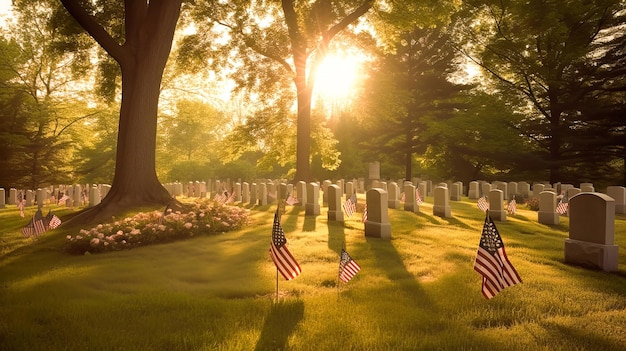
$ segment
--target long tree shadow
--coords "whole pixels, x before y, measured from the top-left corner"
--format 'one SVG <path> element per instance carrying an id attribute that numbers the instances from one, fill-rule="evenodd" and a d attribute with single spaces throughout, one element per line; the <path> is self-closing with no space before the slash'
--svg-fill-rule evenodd
<path id="1" fill-rule="evenodd" d="M 303 231 L 306 232 L 312 232 L 316 230 L 316 223 L 317 215 L 305 215 L 304 220 L 303 227 Z"/>
<path id="2" fill-rule="evenodd" d="M 264 325 L 255 348 L 256 351 L 272 350 L 282 350 L 287 348 L 287 340 L 297 325 L 302 320 L 304 313 L 304 304 L 302 300 L 287 300 L 273 304 L 268 315 L 265 319 Z"/>

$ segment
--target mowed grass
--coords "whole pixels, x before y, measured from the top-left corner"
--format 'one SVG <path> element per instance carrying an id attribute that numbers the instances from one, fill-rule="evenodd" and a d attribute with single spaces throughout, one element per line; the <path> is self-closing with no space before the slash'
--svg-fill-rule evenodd
<path id="1" fill-rule="evenodd" d="M 61 228 L 44 234 L 37 242 L 22 238 L 19 230 L 25 223 L 14 207 L 0 211 L 0 350 L 438 350 L 625 350 L 626 342 L 626 215 L 617 215 L 615 229 L 616 244 L 620 246 L 619 272 L 609 273 L 564 264 L 563 251 L 569 223 L 564 216 L 557 227 L 537 224 L 537 212 L 521 210 L 505 222 L 496 222 L 511 261 L 523 278 L 523 283 L 506 289 L 489 301 L 480 294 L 481 277 L 472 268 L 484 218 L 473 201 L 451 202 L 453 218 L 444 219 L 432 215 L 432 198 L 427 198 L 419 214 L 389 209 L 392 240 L 365 238 L 359 213 L 343 222 L 328 222 L 325 206 L 319 216 L 305 216 L 303 207 L 288 207 L 281 221 L 291 250 L 304 272 L 289 283 L 280 277 L 276 302 L 276 271 L 268 253 L 275 206 L 251 206 L 251 225 L 238 231 L 112 253 L 76 256 L 64 253 L 65 235 L 76 234 L 78 228 Z M 362 269 L 348 284 L 337 285 L 339 254 L 343 244 Z M 59 207 L 55 212 L 62 215 L 71 211 Z"/>

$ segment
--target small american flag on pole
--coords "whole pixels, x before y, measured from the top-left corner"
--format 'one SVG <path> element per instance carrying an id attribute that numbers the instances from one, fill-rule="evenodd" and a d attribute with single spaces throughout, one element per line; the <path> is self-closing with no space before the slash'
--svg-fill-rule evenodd
<path id="1" fill-rule="evenodd" d="M 46 226 L 44 222 L 44 218 L 42 214 L 41 209 L 38 209 L 38 210 L 35 214 L 33 219 L 34 231 L 35 236 L 38 236 L 46 231 Z"/>
<path id="2" fill-rule="evenodd" d="M 356 211 L 356 204 L 357 200 L 356 195 L 354 192 L 350 197 L 346 199 L 342 206 L 344 211 L 345 211 L 347 217 L 351 217 Z"/>
<path id="3" fill-rule="evenodd" d="M 49 211 L 45 218 L 46 227 L 53 229 L 57 228 L 62 222 L 61 219 L 50 211 Z"/>
<path id="4" fill-rule="evenodd" d="M 356 261 L 354 261 L 348 253 L 342 248 L 342 251 L 340 256 L 339 273 L 339 279 L 344 282 L 347 282 L 353 278 L 358 272 L 361 268 Z"/>
<path id="5" fill-rule="evenodd" d="M 556 210 L 556 212 L 560 214 L 561 215 L 567 216 L 568 208 L 568 197 L 566 192 L 563 196 L 557 205 Z"/>
<path id="6" fill-rule="evenodd" d="M 480 210 L 484 212 L 488 211 L 489 207 L 489 203 L 486 195 L 481 197 L 477 200 L 477 206 Z"/>
<path id="7" fill-rule="evenodd" d="M 286 204 L 292 206 L 295 204 L 297 204 L 299 202 L 297 198 L 292 194 L 294 193 L 289 193 L 286 200 Z"/>
<path id="8" fill-rule="evenodd" d="M 482 294 L 487 299 L 493 298 L 503 289 L 522 282 L 518 273 L 509 261 L 507 257 L 502 239 L 494 223 L 487 212 L 477 253 L 473 269 L 482 275 Z"/>
<path id="9" fill-rule="evenodd" d="M 421 199 L 419 188 L 416 188 L 416 203 L 418 206 L 422 204 L 423 202 L 422 197 Z"/>
<path id="10" fill-rule="evenodd" d="M 514 215 L 516 214 L 516 200 L 514 197 L 509 203 L 507 209 L 509 214 Z"/>
<path id="11" fill-rule="evenodd" d="M 274 217 L 272 232 L 272 238 L 270 248 L 270 255 L 277 269 L 286 280 L 291 280 L 301 274 L 301 268 L 300 266 L 288 249 L 286 239 L 280 222 L 278 208 Z"/>
<path id="12" fill-rule="evenodd" d="M 21 230 L 24 237 L 29 238 L 27 237 L 31 237 L 35 234 L 34 223 L 32 217 L 31 219 L 27 225 Z"/>

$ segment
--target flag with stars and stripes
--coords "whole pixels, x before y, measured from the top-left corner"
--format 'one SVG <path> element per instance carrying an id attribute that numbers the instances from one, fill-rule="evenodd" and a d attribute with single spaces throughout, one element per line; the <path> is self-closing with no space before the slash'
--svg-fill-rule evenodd
<path id="1" fill-rule="evenodd" d="M 563 196 L 557 205 L 556 210 L 556 212 L 560 214 L 561 215 L 567 216 L 568 208 L 568 197 L 566 191 Z"/>
<path id="2" fill-rule="evenodd" d="M 487 212 L 473 269 L 482 275 L 482 294 L 487 299 L 492 298 L 505 288 L 522 282 L 521 278 L 516 270 L 510 262 L 505 251 L 504 244 L 495 224 Z"/>
<path id="3" fill-rule="evenodd" d="M 279 213 L 277 209 L 274 218 L 272 233 L 272 238 L 270 248 L 270 255 L 277 269 L 286 280 L 291 280 L 301 274 L 301 267 L 290 252 L 287 246 L 287 241 L 285 237 L 284 232 L 280 223 Z"/>
<path id="4" fill-rule="evenodd" d="M 342 206 L 345 213 L 348 218 L 352 216 L 356 211 L 356 204 L 357 200 L 356 195 L 354 192 L 350 197 L 346 199 Z"/>
<path id="5" fill-rule="evenodd" d="M 46 227 L 50 229 L 54 229 L 58 227 L 62 222 L 61 219 L 50 211 L 49 211 L 45 218 L 44 223 Z"/>
<path id="6" fill-rule="evenodd" d="M 507 209 L 509 214 L 514 215 L 516 214 L 516 200 L 514 197 L 509 203 Z"/>
<path id="7" fill-rule="evenodd" d="M 35 236 L 38 236 L 46 231 L 46 227 L 43 215 L 42 214 L 41 209 L 37 209 L 39 210 L 35 213 L 33 221 L 35 230 Z"/>
<path id="8" fill-rule="evenodd" d="M 423 202 L 423 199 L 421 198 L 419 188 L 416 188 L 416 203 L 419 207 Z"/>
<path id="9" fill-rule="evenodd" d="M 31 237 L 35 235 L 34 223 L 32 217 L 31 220 L 29 222 L 21 231 L 24 237 L 29 238 L 27 237 Z"/>
<path id="10" fill-rule="evenodd" d="M 486 195 L 481 197 L 477 200 L 477 206 L 480 210 L 484 212 L 488 211 L 489 207 L 489 203 Z"/>
<path id="11" fill-rule="evenodd" d="M 354 261 L 348 253 L 342 248 L 342 251 L 340 256 L 339 273 L 339 279 L 344 282 L 347 282 L 353 278 L 361 268 L 356 261 Z"/>
<path id="12" fill-rule="evenodd" d="M 295 204 L 297 204 L 299 202 L 297 198 L 292 194 L 294 193 L 289 193 L 286 200 L 286 204 L 292 206 Z"/>
<path id="13" fill-rule="evenodd" d="M 362 220 L 363 224 L 364 223 L 367 221 L 368 215 L 367 204 L 365 204 Z"/>

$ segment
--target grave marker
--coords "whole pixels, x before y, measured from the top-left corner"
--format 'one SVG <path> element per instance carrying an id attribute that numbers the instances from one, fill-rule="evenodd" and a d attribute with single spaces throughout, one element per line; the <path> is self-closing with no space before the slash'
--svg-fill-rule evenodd
<path id="1" fill-rule="evenodd" d="M 391 239 L 391 226 L 388 220 L 388 193 L 380 188 L 372 188 L 366 192 L 367 219 L 364 224 L 365 232 L 365 237 L 373 237 L 385 239 Z"/>
<path id="2" fill-rule="evenodd" d="M 572 197 L 569 201 L 569 214 L 570 218 L 569 237 L 565 242 L 565 262 L 567 263 L 597 268 L 609 272 L 614 272 L 618 270 L 618 246 L 614 244 L 615 200 L 609 196 L 601 193 L 583 192 Z"/>

